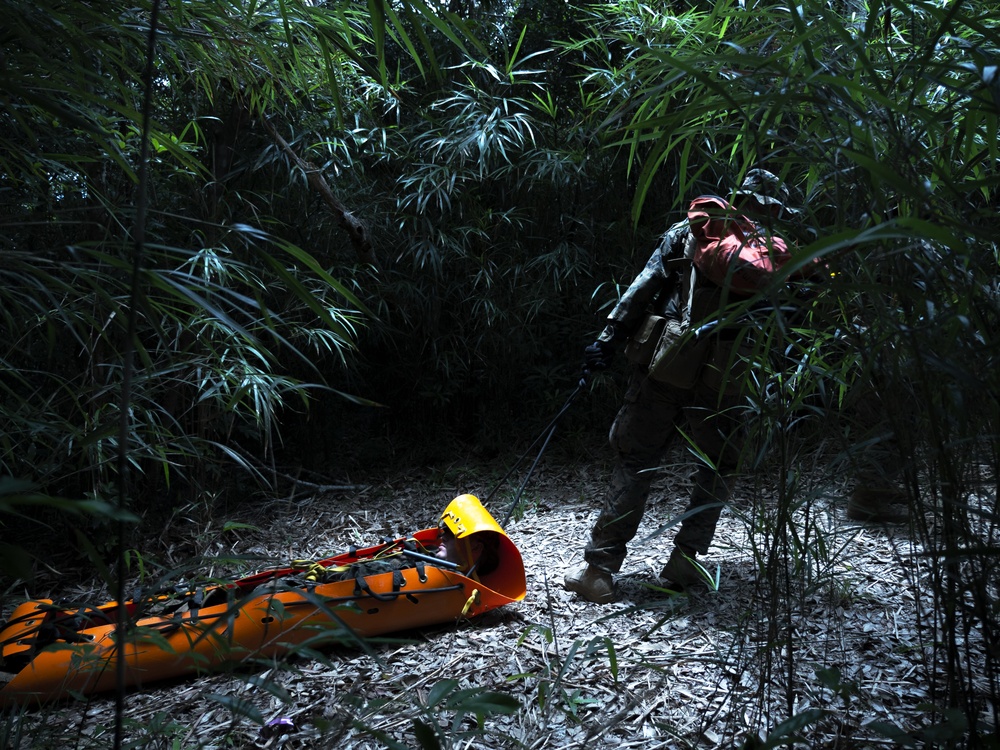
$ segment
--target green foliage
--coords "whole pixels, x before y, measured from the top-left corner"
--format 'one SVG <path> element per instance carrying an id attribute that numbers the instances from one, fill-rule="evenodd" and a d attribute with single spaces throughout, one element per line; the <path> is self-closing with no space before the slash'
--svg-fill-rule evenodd
<path id="1" fill-rule="evenodd" d="M 772 593 L 770 622 L 791 623 L 802 590 L 828 582 L 843 542 L 826 539 L 809 521 L 810 506 L 820 489 L 803 486 L 797 466 L 805 459 L 802 437 L 838 448 L 832 471 L 857 471 L 872 451 L 895 453 L 896 480 L 907 492 L 922 543 L 961 563 L 960 577 L 941 570 L 930 618 L 948 628 L 958 627 L 957 598 L 963 588 L 979 592 L 981 611 L 988 609 L 987 581 L 995 568 L 996 534 L 970 517 L 968 501 L 987 463 L 995 472 L 999 418 L 994 346 L 988 334 L 998 323 L 997 252 L 993 230 L 997 185 L 997 102 L 984 65 L 994 64 L 1000 37 L 991 4 L 888 3 L 872 8 L 811 2 L 794 6 L 724 2 L 675 14 L 622 2 L 592 37 L 576 45 L 617 65 L 590 65 L 589 82 L 602 84 L 606 98 L 618 97 L 613 116 L 619 145 L 629 150 L 638 179 L 632 217 L 640 218 L 655 179 L 665 172 L 676 179 L 676 207 L 698 192 L 728 192 L 747 168 L 760 163 L 797 188 L 802 213 L 776 227 L 799 244 L 797 270 L 820 260 L 824 265 L 802 323 L 775 316 L 759 325 L 748 411 L 756 418 L 746 464 L 768 474 L 771 510 L 752 525 L 764 579 Z M 937 666 L 949 675 L 949 699 L 975 714 L 974 675 L 961 665 L 960 649 L 944 649 Z M 764 660 L 768 669 L 791 670 L 785 659 Z M 884 433 L 894 435 L 897 444 L 887 449 Z M 774 624 L 775 647 L 784 642 Z"/>
<path id="2" fill-rule="evenodd" d="M 599 699 L 588 696 L 585 689 L 573 686 L 572 676 L 576 670 L 601 662 L 606 658 L 608 671 L 617 687 L 619 678 L 618 653 L 615 644 L 609 637 L 595 637 L 587 642 L 577 639 L 572 642 L 565 654 L 561 653 L 555 634 L 555 628 L 538 625 L 532 625 L 521 634 L 517 642 L 519 646 L 536 633 L 546 645 L 544 666 L 539 673 L 517 674 L 507 678 L 511 681 L 525 681 L 534 684 L 538 709 L 541 713 L 543 725 L 553 721 L 552 714 L 556 711 L 562 712 L 575 722 L 579 721 L 578 712 L 581 708 L 597 703 Z"/>
<path id="3" fill-rule="evenodd" d="M 17 750 L 22 747 L 22 742 L 25 738 L 23 729 L 23 725 L 20 719 L 19 712 L 11 711 L 0 717 L 0 746 L 13 750 Z"/>
<path id="4" fill-rule="evenodd" d="M 230 158 L 236 146 L 214 108 L 238 87 L 240 104 L 256 117 L 299 95 L 308 78 L 335 71 L 329 48 L 330 19 L 315 28 L 310 66 L 288 67 L 287 48 L 278 42 L 307 21 L 309 5 L 262 6 L 244 16 L 214 2 L 173 4 L 161 10 L 153 110 L 151 186 L 138 185 L 143 82 L 138 77 L 150 19 L 147 8 L 77 5 L 54 9 L 10 0 L 4 5 L 6 44 L 4 119 L 4 248 L 0 268 L 0 328 L 3 332 L 0 473 L 31 479 L 49 494 L 115 496 L 120 450 L 142 478 L 142 489 L 125 489 L 142 505 L 181 480 L 204 486 L 216 467 L 233 463 L 255 473 L 258 445 L 268 450 L 277 434 L 279 414 L 307 403 L 311 389 L 328 377 L 312 363 L 344 364 L 366 309 L 354 293 L 336 280 L 316 257 L 267 227 L 274 220 L 254 206 L 255 194 L 229 194 L 221 185 L 238 165 Z M 118 445 L 124 362 L 134 355 L 138 369 L 129 393 L 127 445 Z M 136 191 L 151 190 L 156 194 L 149 224 L 134 228 Z M 310 383 L 291 373 L 285 363 L 296 358 L 311 369 Z M 260 79 L 233 81 L 253 69 Z M 140 274 L 133 288 L 132 267 Z"/>
<path id="5" fill-rule="evenodd" d="M 846 707 L 850 705 L 852 698 L 858 694 L 859 690 L 857 684 L 850 681 L 843 680 L 840 670 L 834 667 L 816 670 L 817 680 L 826 688 L 842 699 Z"/>
<path id="6" fill-rule="evenodd" d="M 872 721 L 866 727 L 889 739 L 896 745 L 902 747 L 937 747 L 946 748 L 962 746 L 967 741 L 969 727 L 968 718 L 963 712 L 957 709 L 941 709 L 931 704 L 923 704 L 917 707 L 934 721 L 912 732 L 908 732 L 891 723 Z M 991 738 L 978 737 L 977 741 L 987 741 Z"/>
<path id="7" fill-rule="evenodd" d="M 770 732 L 763 741 L 751 735 L 743 745 L 743 750 L 770 750 L 778 747 L 799 745 L 808 746 L 808 739 L 800 734 L 801 731 L 816 723 L 824 717 L 825 712 L 819 709 L 810 709 L 794 716 L 781 723 Z"/>
<path id="8" fill-rule="evenodd" d="M 475 715 L 477 730 L 482 731 L 484 719 L 491 714 L 510 714 L 520 709 L 520 704 L 509 695 L 475 688 L 460 689 L 458 680 L 446 679 L 438 682 L 430 689 L 421 705 L 425 715 L 423 719 L 417 718 L 413 720 L 413 727 L 420 746 L 429 750 L 452 746 L 476 735 L 475 731 L 460 731 L 466 716 Z M 448 730 L 442 729 L 440 722 L 443 715 L 453 716 Z"/>

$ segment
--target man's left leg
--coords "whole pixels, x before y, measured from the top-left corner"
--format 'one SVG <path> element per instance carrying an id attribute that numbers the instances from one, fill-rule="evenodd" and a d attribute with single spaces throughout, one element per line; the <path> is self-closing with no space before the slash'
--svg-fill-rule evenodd
<path id="1" fill-rule="evenodd" d="M 713 539 L 722 510 L 730 497 L 731 483 L 729 477 L 737 470 L 742 444 L 742 418 L 739 412 L 739 398 L 725 395 L 720 399 L 717 394 L 699 394 L 697 405 L 689 410 L 688 417 L 692 439 L 704 457 L 694 476 L 694 485 L 684 519 L 674 541 L 674 549 L 659 577 L 680 589 L 705 581 L 705 572 L 694 562 L 698 554 L 706 554 Z"/>

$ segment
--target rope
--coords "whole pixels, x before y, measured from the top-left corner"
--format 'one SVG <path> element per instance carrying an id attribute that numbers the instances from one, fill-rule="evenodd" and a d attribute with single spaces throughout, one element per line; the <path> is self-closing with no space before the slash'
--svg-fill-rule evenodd
<path id="1" fill-rule="evenodd" d="M 557 413 L 539 435 L 519 458 L 514 463 L 484 500 L 483 505 L 488 506 L 490 500 L 497 491 L 509 478 L 514 471 L 541 440 L 542 444 L 530 468 L 518 490 L 500 525 L 505 530 L 519 502 L 525 488 L 546 449 L 559 421 L 582 391 L 587 385 L 587 379 L 582 377 L 577 386 Z"/>

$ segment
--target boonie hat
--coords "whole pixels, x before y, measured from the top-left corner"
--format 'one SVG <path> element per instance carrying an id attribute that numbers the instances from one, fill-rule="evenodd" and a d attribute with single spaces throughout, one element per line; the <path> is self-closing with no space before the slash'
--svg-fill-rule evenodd
<path id="1" fill-rule="evenodd" d="M 755 168 L 748 171 L 740 187 L 736 191 L 736 195 L 742 195 L 750 197 L 765 205 L 777 205 L 791 213 L 798 213 L 798 210 L 790 207 L 791 197 L 790 192 L 786 185 L 774 174 L 764 169 Z"/>

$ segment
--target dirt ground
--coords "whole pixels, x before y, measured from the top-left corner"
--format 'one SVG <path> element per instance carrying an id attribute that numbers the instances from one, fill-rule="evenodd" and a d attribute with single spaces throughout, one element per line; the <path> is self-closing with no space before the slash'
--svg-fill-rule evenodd
<path id="1" fill-rule="evenodd" d="M 300 748 L 462 747 L 477 748 L 705 748 L 764 747 L 753 739 L 797 731 L 804 747 L 887 747 L 886 726 L 914 727 L 925 721 L 938 683 L 930 565 L 910 528 L 853 522 L 845 519 L 842 482 L 817 475 L 796 490 L 806 501 L 780 511 L 779 490 L 751 477 L 740 483 L 705 563 L 718 585 L 676 595 L 658 588 L 656 575 L 670 553 L 671 520 L 684 510 L 689 486 L 681 454 L 658 477 L 643 526 L 617 579 L 618 600 L 604 607 L 581 601 L 560 586 L 565 571 L 579 562 L 608 470 L 600 460 L 570 467 L 542 462 L 523 493 L 523 509 L 506 528 L 523 557 L 528 587 L 525 599 L 470 621 L 451 622 L 371 644 L 369 651 L 345 646 L 269 668 L 197 677 L 135 691 L 126 696 L 125 733 L 134 748 Z M 458 465 L 443 470 L 415 472 L 369 485 L 349 484 L 312 494 L 251 503 L 209 520 L 178 515 L 163 534 L 159 557 L 169 564 L 196 549 L 223 559 L 242 554 L 273 561 L 327 557 L 353 544 L 366 545 L 435 525 L 442 510 L 459 493 L 487 498 L 505 468 Z M 4 718 L 10 748 L 107 747 L 112 735 L 114 700 L 96 696 L 87 701 Z M 962 646 L 972 663 L 989 658 L 974 621 Z M 504 517 L 515 490 L 507 486 L 487 505 L 498 520 Z M 285 718 L 282 732 L 263 730 L 260 723 Z M 783 512 L 789 513 L 793 534 L 778 534 Z M 489 712 L 497 695 L 504 713 Z"/>

